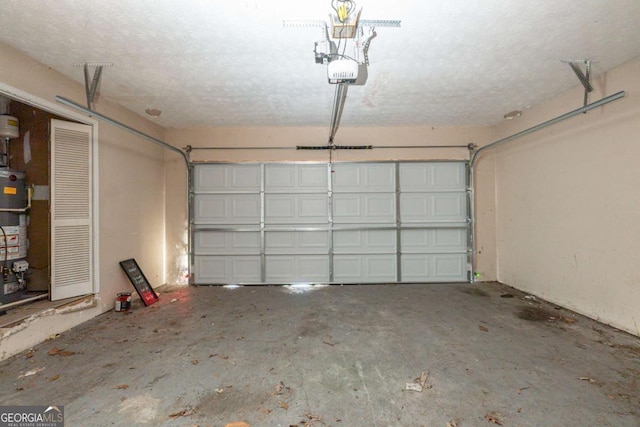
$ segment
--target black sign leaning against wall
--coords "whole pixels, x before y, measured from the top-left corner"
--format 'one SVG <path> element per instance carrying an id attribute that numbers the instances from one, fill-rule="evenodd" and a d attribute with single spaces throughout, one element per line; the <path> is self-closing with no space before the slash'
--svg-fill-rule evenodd
<path id="1" fill-rule="evenodd" d="M 146 307 L 158 301 L 158 296 L 151 286 L 135 260 L 136 259 L 130 259 L 119 262 L 119 264 L 126 274 L 142 300 Z"/>

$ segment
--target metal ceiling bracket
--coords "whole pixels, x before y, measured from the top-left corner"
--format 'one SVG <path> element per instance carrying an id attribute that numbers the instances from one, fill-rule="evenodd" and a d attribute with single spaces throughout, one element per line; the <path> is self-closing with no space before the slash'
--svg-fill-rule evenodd
<path id="1" fill-rule="evenodd" d="M 596 62 L 593 60 L 586 59 L 584 60 L 563 60 L 562 62 L 569 64 L 569 65 L 576 75 L 580 82 L 583 86 L 585 90 L 583 106 L 586 106 L 588 103 L 588 94 L 593 91 L 593 87 L 590 82 L 591 66 L 592 62 Z M 585 71 L 583 72 L 579 65 L 580 64 L 585 64 Z"/>
<path id="2" fill-rule="evenodd" d="M 95 65 L 95 70 L 92 77 L 90 77 L 89 66 L 91 65 L 88 63 L 84 63 L 84 73 L 85 87 L 87 102 L 87 108 L 92 109 L 92 106 L 99 83 L 103 67 L 103 65 Z"/>

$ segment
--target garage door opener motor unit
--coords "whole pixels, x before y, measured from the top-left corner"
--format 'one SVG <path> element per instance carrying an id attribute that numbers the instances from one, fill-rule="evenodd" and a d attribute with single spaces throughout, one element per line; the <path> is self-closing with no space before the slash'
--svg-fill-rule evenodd
<path id="1" fill-rule="evenodd" d="M 30 208 L 31 188 L 27 188 L 25 181 L 25 173 L 8 168 L 9 157 L 8 152 L 9 140 L 19 136 L 19 123 L 17 118 L 7 115 L 0 115 L 0 138 L 2 138 L 3 151 L 0 157 L 0 304 L 10 303 L 20 299 L 26 290 L 26 276 L 30 265 L 26 260 L 28 243 L 27 238 L 27 212 Z"/>

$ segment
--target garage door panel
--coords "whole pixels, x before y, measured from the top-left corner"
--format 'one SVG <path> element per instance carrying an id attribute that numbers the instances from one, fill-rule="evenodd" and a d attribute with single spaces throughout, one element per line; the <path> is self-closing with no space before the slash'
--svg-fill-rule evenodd
<path id="1" fill-rule="evenodd" d="M 328 169 L 327 165 L 321 164 L 297 165 L 279 164 L 267 164 L 265 167 L 265 192 L 286 192 L 290 193 L 299 192 L 326 192 L 328 188 Z"/>
<path id="2" fill-rule="evenodd" d="M 198 192 L 227 192 L 250 191 L 260 191 L 261 183 L 261 170 L 259 165 L 235 165 L 212 164 L 208 165 L 199 165 L 195 168 L 194 175 L 194 183 L 195 187 Z"/>
<path id="3" fill-rule="evenodd" d="M 335 223 L 376 224 L 384 223 L 389 224 L 395 224 L 396 210 L 395 204 L 396 198 L 395 194 L 381 193 L 374 193 L 370 194 L 334 194 L 333 205 L 333 218 Z"/>
<path id="4" fill-rule="evenodd" d="M 334 255 L 334 282 L 357 283 L 368 283 L 395 282 L 397 279 L 396 273 L 397 263 L 395 254 L 387 255 Z"/>
<path id="5" fill-rule="evenodd" d="M 347 230 L 343 231 L 334 231 L 334 253 L 339 254 L 378 253 L 396 253 L 397 241 L 395 230 Z"/>
<path id="6" fill-rule="evenodd" d="M 333 183 L 332 187 L 334 192 L 395 192 L 395 164 L 391 163 L 339 163 L 333 165 Z"/>
<path id="7" fill-rule="evenodd" d="M 266 265 L 266 281 L 272 283 L 312 282 L 329 282 L 329 259 L 328 255 L 301 255 L 297 256 L 281 255 L 268 255 L 265 257 Z"/>
<path id="8" fill-rule="evenodd" d="M 401 231 L 402 253 L 429 253 L 466 252 L 467 238 L 466 228 L 432 228 L 430 229 L 405 229 Z"/>
<path id="9" fill-rule="evenodd" d="M 265 234 L 265 249 L 267 254 L 297 254 L 301 253 L 314 254 L 329 254 L 329 231 L 267 231 Z"/>
<path id="10" fill-rule="evenodd" d="M 466 269 L 466 254 L 402 254 L 401 259 L 401 266 L 402 280 L 409 282 L 460 282 L 468 280 Z"/>
<path id="11" fill-rule="evenodd" d="M 265 224 L 326 224 L 328 221 L 328 194 L 269 194 L 265 196 Z"/>
<path id="12" fill-rule="evenodd" d="M 198 284 L 223 284 L 246 283 L 259 283 L 261 280 L 261 263 L 260 256 L 195 256 L 195 278 Z"/>
<path id="13" fill-rule="evenodd" d="M 443 193 L 409 193 L 401 194 L 400 201 L 401 221 L 409 223 L 422 222 L 465 222 L 467 217 L 466 208 L 466 194 L 462 192 L 447 192 Z"/>
<path id="14" fill-rule="evenodd" d="M 400 189 L 404 192 L 411 192 L 415 191 L 419 192 L 443 190 L 462 189 L 466 188 L 466 168 L 464 163 L 444 162 L 439 163 L 435 162 L 428 163 L 401 163 L 399 172 L 400 176 Z"/>
<path id="15" fill-rule="evenodd" d="M 467 263 L 467 215 L 466 162 L 346 162 L 331 165 L 324 163 L 203 164 L 195 164 L 192 229 L 194 276 L 198 283 L 256 283 L 335 282 L 348 283 L 411 282 L 451 282 L 468 280 Z"/>
<path id="16" fill-rule="evenodd" d="M 463 253 L 458 255 L 452 254 L 448 255 L 442 254 L 432 255 L 434 262 L 434 273 L 436 279 L 447 280 L 454 280 L 463 281 L 467 280 L 466 273 L 466 257 Z"/>
<path id="17" fill-rule="evenodd" d="M 240 195 L 220 194 L 203 194 L 197 196 L 195 201 L 194 216 L 194 222 L 197 224 L 260 224 L 260 216 L 261 204 L 259 195 L 245 194 Z"/>
<path id="18" fill-rule="evenodd" d="M 219 231 L 200 230 L 195 233 L 194 245 L 194 249 L 196 253 L 204 255 L 253 254 L 260 255 L 260 231 L 251 232 Z"/>

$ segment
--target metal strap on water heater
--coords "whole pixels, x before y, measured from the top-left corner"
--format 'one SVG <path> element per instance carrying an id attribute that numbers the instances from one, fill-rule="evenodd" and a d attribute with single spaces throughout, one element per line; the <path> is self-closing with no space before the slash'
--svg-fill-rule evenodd
<path id="1" fill-rule="evenodd" d="M 30 185 L 26 187 L 27 199 L 27 205 L 23 208 L 0 208 L 0 212 L 6 212 L 23 213 L 27 211 L 31 208 L 32 204 L 32 199 L 34 190 L 33 185 Z"/>

